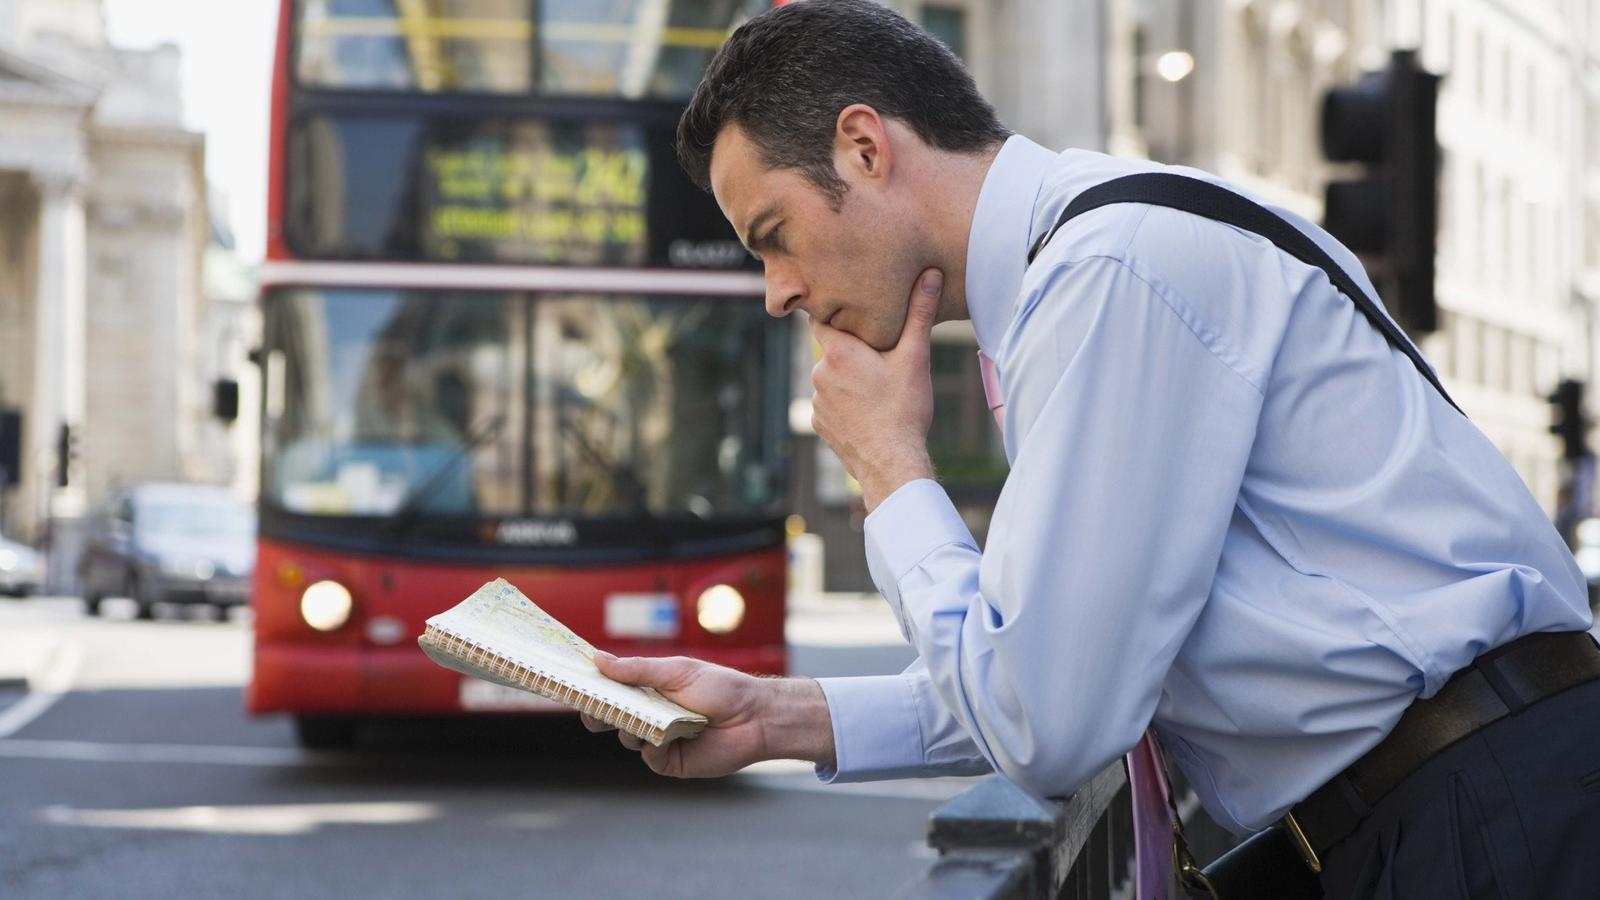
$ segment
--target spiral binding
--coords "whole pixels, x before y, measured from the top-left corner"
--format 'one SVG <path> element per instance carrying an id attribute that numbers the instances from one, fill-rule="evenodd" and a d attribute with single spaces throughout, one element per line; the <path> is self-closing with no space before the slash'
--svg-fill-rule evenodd
<path id="1" fill-rule="evenodd" d="M 520 687 L 575 708 L 592 717 L 629 732 L 659 746 L 665 735 L 665 729 L 648 721 L 637 710 L 611 703 L 491 650 L 479 643 L 433 625 L 428 625 L 422 638 L 424 642 L 465 663 L 480 668 L 497 677 L 512 681 Z"/>

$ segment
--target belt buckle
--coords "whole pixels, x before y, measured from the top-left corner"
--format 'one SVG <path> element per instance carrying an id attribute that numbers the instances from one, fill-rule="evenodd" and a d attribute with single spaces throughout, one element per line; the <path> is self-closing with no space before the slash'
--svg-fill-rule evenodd
<path id="1" fill-rule="evenodd" d="M 1303 860 L 1314 874 L 1320 874 L 1322 867 L 1321 862 L 1307 837 L 1291 811 L 1286 813 L 1283 820 Z"/>
<path id="2" fill-rule="evenodd" d="M 1191 900 L 1222 900 L 1220 894 L 1209 878 L 1197 865 L 1185 842 L 1181 841 L 1174 842 L 1173 851 L 1174 872 L 1180 886 Z"/>

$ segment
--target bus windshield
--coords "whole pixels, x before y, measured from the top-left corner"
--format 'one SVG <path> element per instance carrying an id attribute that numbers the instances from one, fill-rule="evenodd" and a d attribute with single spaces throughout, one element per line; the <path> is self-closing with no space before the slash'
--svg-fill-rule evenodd
<path id="1" fill-rule="evenodd" d="M 445 92 L 685 100 L 691 93 L 710 58 L 732 29 L 769 4 L 760 0 L 432 0 L 300 0 L 296 21 L 296 78 L 303 88 L 438 93 Z"/>
<path id="2" fill-rule="evenodd" d="M 421 516 L 693 517 L 702 519 L 772 515 L 782 501 L 787 332 L 755 302 L 712 298 L 535 294 L 520 292 L 293 288 L 268 295 L 263 500 L 286 513 L 313 516 L 393 516 L 409 501 Z"/>

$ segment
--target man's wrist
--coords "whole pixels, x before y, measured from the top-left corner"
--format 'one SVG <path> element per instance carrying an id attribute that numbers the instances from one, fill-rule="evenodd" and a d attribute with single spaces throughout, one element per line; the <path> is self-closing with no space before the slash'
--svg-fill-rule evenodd
<path id="1" fill-rule="evenodd" d="M 816 680 L 811 678 L 763 679 L 766 690 L 759 719 L 763 733 L 764 757 L 768 759 L 799 759 L 823 766 L 833 766 L 836 758 L 831 717 L 825 694 Z"/>
<path id="2" fill-rule="evenodd" d="M 901 487 L 914 480 L 935 478 L 934 468 L 925 450 L 905 455 L 903 459 L 861 480 L 864 506 L 869 513 Z"/>

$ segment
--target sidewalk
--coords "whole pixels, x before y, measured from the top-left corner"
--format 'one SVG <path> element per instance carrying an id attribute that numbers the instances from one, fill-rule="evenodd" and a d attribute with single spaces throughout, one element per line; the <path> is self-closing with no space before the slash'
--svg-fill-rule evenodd
<path id="1" fill-rule="evenodd" d="M 886 602 L 877 593 L 820 593 L 804 594 L 797 593 L 789 595 L 786 636 L 789 643 L 832 646 L 904 645 L 905 640 Z"/>

